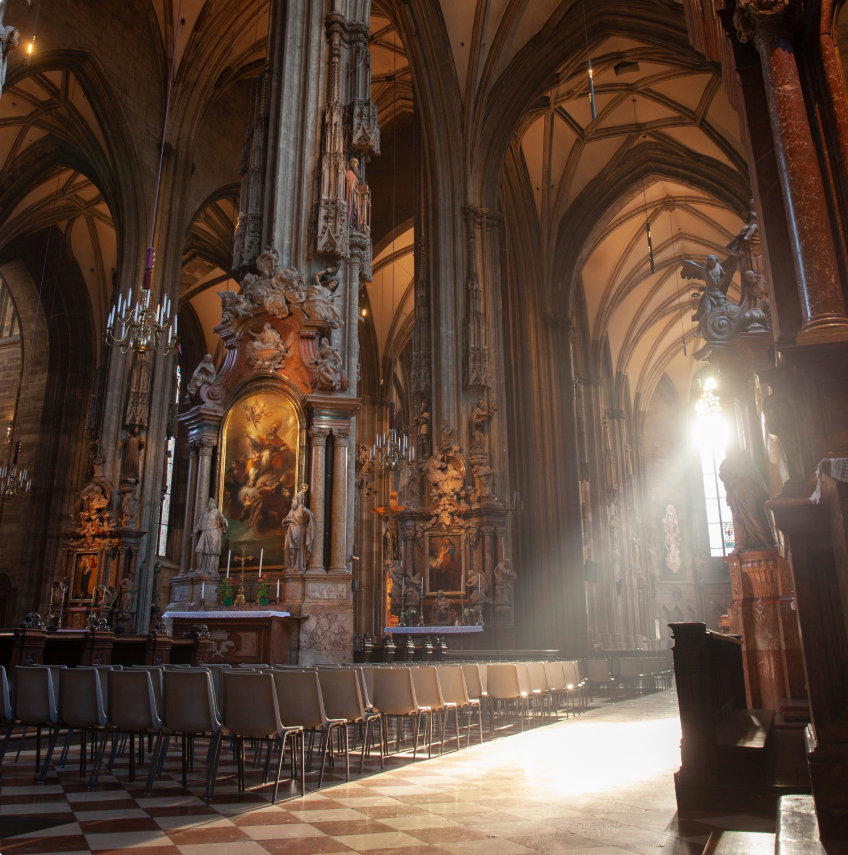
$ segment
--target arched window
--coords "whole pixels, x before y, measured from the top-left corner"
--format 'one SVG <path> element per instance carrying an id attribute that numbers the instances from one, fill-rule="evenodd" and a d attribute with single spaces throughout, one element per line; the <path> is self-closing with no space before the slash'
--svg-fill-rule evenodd
<path id="1" fill-rule="evenodd" d="M 722 414 L 719 400 L 715 393 L 715 380 L 711 378 L 706 380 L 696 404 L 695 439 L 700 451 L 710 550 L 712 556 L 723 557 L 736 547 L 731 512 L 727 504 L 725 487 L 718 474 L 719 468 L 725 458 L 728 433 L 727 423 Z"/>
<path id="2" fill-rule="evenodd" d="M 169 437 L 167 443 L 165 481 L 165 490 L 161 506 L 158 547 L 157 554 L 164 557 L 167 553 L 167 544 L 173 475 L 174 455 L 176 441 L 174 437 Z M 176 381 L 175 404 L 179 403 L 181 380 L 181 371 L 177 365 L 176 374 Z"/>

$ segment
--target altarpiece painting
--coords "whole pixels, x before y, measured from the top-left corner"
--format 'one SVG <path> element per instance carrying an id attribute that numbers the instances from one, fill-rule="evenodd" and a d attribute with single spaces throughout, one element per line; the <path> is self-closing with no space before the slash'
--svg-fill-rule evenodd
<path id="1" fill-rule="evenodd" d="M 441 590 L 445 593 L 465 594 L 465 572 L 464 559 L 465 551 L 464 534 L 461 530 L 447 529 L 438 533 L 429 532 L 426 537 L 427 561 L 426 593 L 434 594 Z"/>
<path id="2" fill-rule="evenodd" d="M 300 427 L 297 413 L 291 402 L 284 396 L 270 392 L 258 392 L 244 398 L 235 404 L 227 415 L 223 431 L 221 491 L 220 505 L 228 523 L 229 544 L 234 553 L 242 546 L 246 547 L 258 564 L 259 550 L 264 549 L 264 568 L 283 567 L 285 534 L 282 523 L 290 509 L 297 485 Z"/>
<path id="3" fill-rule="evenodd" d="M 71 589 L 72 593 L 70 599 L 79 602 L 91 599 L 98 580 L 99 553 L 78 553 L 75 561 L 73 585 Z"/>

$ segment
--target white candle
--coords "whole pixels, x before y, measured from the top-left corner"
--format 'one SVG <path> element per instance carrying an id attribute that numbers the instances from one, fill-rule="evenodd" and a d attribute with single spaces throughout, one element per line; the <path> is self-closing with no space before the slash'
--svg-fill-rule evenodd
<path id="1" fill-rule="evenodd" d="M 226 578 L 229 579 L 230 572 L 231 550 L 229 550 L 228 553 L 228 560 L 227 565 Z"/>
<path id="2" fill-rule="evenodd" d="M 202 604 L 205 598 L 205 582 L 206 581 L 202 582 L 201 598 L 201 602 Z"/>
<path id="3" fill-rule="evenodd" d="M 278 577 L 277 582 L 277 599 L 279 602 L 280 594 L 280 580 Z"/>
<path id="4" fill-rule="evenodd" d="M 261 580 L 262 572 L 262 568 L 264 552 L 264 547 L 260 552 L 259 573 L 259 577 Z"/>
<path id="5" fill-rule="evenodd" d="M 174 316 L 174 320 L 173 327 L 174 337 L 178 336 L 177 335 L 178 329 L 178 318 L 176 314 Z"/>

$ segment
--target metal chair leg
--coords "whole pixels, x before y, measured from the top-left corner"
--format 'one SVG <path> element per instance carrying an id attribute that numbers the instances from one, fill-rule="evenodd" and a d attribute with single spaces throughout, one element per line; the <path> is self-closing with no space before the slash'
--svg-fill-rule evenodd
<path id="1" fill-rule="evenodd" d="M 107 727 L 104 732 L 98 753 L 94 763 L 91 777 L 88 786 L 91 790 L 96 787 L 99 774 L 101 769 L 111 728 Z M 113 739 L 113 749 L 115 744 Z"/>
<path id="2" fill-rule="evenodd" d="M 51 729 L 47 752 L 45 758 L 38 781 L 39 784 L 44 784 L 47 774 L 52 756 L 59 734 L 59 727 L 58 725 Z"/>
<path id="3" fill-rule="evenodd" d="M 155 742 L 150 759 L 150 768 L 146 784 L 144 791 L 144 795 L 149 796 L 151 793 L 156 772 L 158 765 L 159 753 L 162 747 L 163 733 L 161 727 L 157 733 Z M 183 737 L 184 755 L 183 769 L 184 771 L 183 786 L 186 786 L 185 775 L 185 737 Z"/>

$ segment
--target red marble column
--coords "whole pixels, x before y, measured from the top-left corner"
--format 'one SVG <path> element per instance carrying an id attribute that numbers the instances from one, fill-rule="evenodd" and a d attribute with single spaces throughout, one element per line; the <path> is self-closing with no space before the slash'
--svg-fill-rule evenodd
<path id="1" fill-rule="evenodd" d="M 740 42 L 753 42 L 760 55 L 767 98 L 789 228 L 804 323 L 797 337 L 797 344 L 807 344 L 848 339 L 848 321 L 838 273 L 836 253 L 827 212 L 825 193 L 816 151 L 809 125 L 793 47 L 793 34 L 800 29 L 803 17 L 803 0 L 738 0 L 734 21 Z"/>

